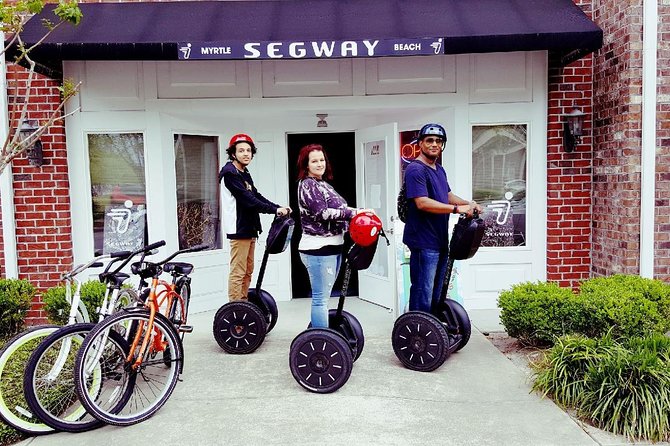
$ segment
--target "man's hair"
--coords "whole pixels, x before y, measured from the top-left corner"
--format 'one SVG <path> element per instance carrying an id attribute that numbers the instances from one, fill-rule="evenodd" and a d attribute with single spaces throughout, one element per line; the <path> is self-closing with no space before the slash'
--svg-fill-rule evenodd
<path id="1" fill-rule="evenodd" d="M 252 159 L 255 155 L 257 151 L 257 150 L 255 146 L 256 145 L 251 142 L 245 141 L 239 141 L 232 145 L 227 148 L 226 151 L 228 155 L 229 160 L 233 161 L 234 160 L 234 156 L 236 152 L 236 148 L 237 144 L 243 143 L 247 143 L 251 146 L 252 154 Z"/>

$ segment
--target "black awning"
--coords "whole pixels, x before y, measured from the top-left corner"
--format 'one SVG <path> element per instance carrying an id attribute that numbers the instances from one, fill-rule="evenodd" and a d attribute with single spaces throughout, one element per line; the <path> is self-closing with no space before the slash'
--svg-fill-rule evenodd
<path id="1" fill-rule="evenodd" d="M 61 71 L 62 60 L 178 60 L 179 44 L 186 42 L 263 42 L 346 41 L 373 39 L 384 41 L 429 38 L 444 38 L 440 53 L 448 54 L 548 50 L 567 63 L 602 47 L 603 32 L 570 0 L 294 0 L 270 1 L 204 1 L 121 3 L 81 3 L 83 18 L 78 26 L 65 25 L 59 28 L 31 53 L 33 59 L 49 70 Z M 47 18 L 55 22 L 52 5 L 47 5 L 42 13 L 29 19 L 22 35 L 25 43 L 34 44 L 46 33 L 41 20 Z"/>

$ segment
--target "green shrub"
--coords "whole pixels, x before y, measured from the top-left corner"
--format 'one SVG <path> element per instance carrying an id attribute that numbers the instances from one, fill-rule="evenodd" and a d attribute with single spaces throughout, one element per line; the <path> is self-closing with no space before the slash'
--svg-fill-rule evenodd
<path id="1" fill-rule="evenodd" d="M 540 391 L 544 396 L 549 395 L 556 403 L 568 407 L 575 407 L 581 403 L 581 399 L 587 386 L 586 376 L 589 369 L 595 365 L 602 357 L 608 355 L 614 347 L 612 338 L 607 336 L 599 340 L 585 337 L 581 335 L 571 335 L 557 338 L 555 343 L 542 360 L 533 364 L 534 374 L 533 390 Z"/>
<path id="2" fill-rule="evenodd" d="M 499 295 L 498 304 L 501 309 L 501 321 L 510 336 L 518 338 L 522 343 L 533 345 L 551 345 L 556 337 L 569 334 L 582 334 L 588 337 L 598 338 L 609 332 L 615 338 L 626 338 L 639 337 L 652 333 L 665 333 L 670 331 L 670 286 L 660 281 L 627 275 L 613 275 L 615 276 L 588 279 L 581 284 L 579 295 L 574 295 L 570 290 L 549 282 L 524 283 L 513 286 L 511 290 L 504 291 Z"/>
<path id="3" fill-rule="evenodd" d="M 600 336 L 611 329 L 614 337 L 626 338 L 643 336 L 650 333 L 666 333 L 670 328 L 670 286 L 660 281 L 629 275 L 612 275 L 614 276 L 589 279 L 581 283 L 579 296 L 583 299 L 583 304 L 591 318 L 589 330 L 582 328 L 581 332 L 593 336 Z"/>
<path id="4" fill-rule="evenodd" d="M 510 336 L 517 338 L 520 342 L 530 345 L 551 345 L 556 337 L 574 332 L 574 324 L 585 317 L 582 313 L 583 309 L 570 289 L 559 287 L 556 283 L 544 282 L 526 282 L 512 286 L 511 290 L 502 291 L 498 299 L 498 305 L 501 309 L 500 319 Z"/>
<path id="5" fill-rule="evenodd" d="M 588 419 L 599 428 L 634 439 L 661 441 L 670 439 L 670 366 L 668 360 L 670 342 L 664 335 L 653 334 L 643 339 L 639 339 L 611 352 L 588 370 L 586 377 L 587 386 L 578 409 L 580 416 Z"/>
<path id="6" fill-rule="evenodd" d="M 15 443 L 19 441 L 26 437 L 16 430 L 9 426 L 5 424 L 0 420 L 0 445 L 7 445 Z"/>
<path id="7" fill-rule="evenodd" d="M 44 309 L 50 322 L 60 324 L 66 324 L 70 308 L 65 296 L 66 292 L 65 285 L 60 285 L 49 289 L 44 293 L 42 298 L 45 304 Z M 91 280 L 83 283 L 81 289 L 81 299 L 86 307 L 90 317 L 95 321 L 96 319 L 97 310 L 100 306 L 104 297 L 106 288 L 105 284 L 95 280 Z M 74 286 L 72 290 L 74 295 Z"/>
<path id="8" fill-rule="evenodd" d="M 542 360 L 534 364 L 534 376 L 533 389 L 550 396 L 559 404 L 575 410 L 580 417 L 589 421 L 599 428 L 634 439 L 661 441 L 670 439 L 670 342 L 670 338 L 660 334 L 651 334 L 644 337 L 625 340 L 616 340 L 609 333 L 597 340 L 579 335 L 560 337 Z"/>
<path id="9" fill-rule="evenodd" d="M 0 279 L 0 339 L 6 339 L 23 329 L 25 316 L 30 308 L 32 300 L 36 292 L 35 288 L 31 283 L 26 280 L 12 279 Z"/>

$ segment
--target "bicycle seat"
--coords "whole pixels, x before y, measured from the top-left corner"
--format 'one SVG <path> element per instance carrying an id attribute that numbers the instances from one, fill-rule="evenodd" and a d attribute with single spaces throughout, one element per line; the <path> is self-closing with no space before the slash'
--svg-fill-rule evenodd
<path id="1" fill-rule="evenodd" d="M 177 275 L 187 275 L 191 273 L 193 269 L 193 265 L 188 263 L 182 262 L 169 262 L 164 265 L 163 268 L 164 271 L 170 273 L 174 272 Z"/>
<path id="2" fill-rule="evenodd" d="M 102 273 L 98 276 L 101 282 L 109 283 L 115 286 L 120 287 L 126 279 L 127 280 L 130 276 L 125 273 L 118 272 L 114 274 L 110 273 Z"/>
<path id="3" fill-rule="evenodd" d="M 161 274 L 162 270 L 160 265 L 148 262 L 135 262 L 131 264 L 131 272 L 136 275 L 138 275 L 143 279 L 147 279 Z"/>

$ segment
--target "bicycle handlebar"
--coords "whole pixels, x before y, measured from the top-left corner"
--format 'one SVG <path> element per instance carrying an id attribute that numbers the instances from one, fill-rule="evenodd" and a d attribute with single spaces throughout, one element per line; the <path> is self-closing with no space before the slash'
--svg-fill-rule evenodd
<path id="1" fill-rule="evenodd" d="M 115 275 L 128 264 L 129 261 L 136 255 L 141 253 L 143 254 L 142 259 L 150 251 L 163 246 L 167 243 L 163 240 L 159 241 L 143 247 L 134 251 L 120 251 L 109 255 L 110 257 L 114 256 L 115 258 L 111 261 L 108 264 L 104 271 L 99 276 L 100 282 L 105 282 L 105 278 L 111 275 Z M 112 265 L 117 262 L 122 262 L 111 273 L 109 272 Z"/>
<path id="2" fill-rule="evenodd" d="M 160 265 L 162 265 L 168 262 L 180 254 L 192 252 L 196 252 L 201 251 L 209 247 L 209 245 L 200 245 L 192 247 L 176 251 L 165 259 L 159 262 L 155 262 L 155 264 Z"/>
<path id="3" fill-rule="evenodd" d="M 103 263 L 99 261 L 112 257 L 110 254 L 103 254 L 105 255 L 98 256 L 94 258 L 87 263 L 81 264 L 76 267 L 71 271 L 62 275 L 61 280 L 66 280 L 71 278 L 79 274 L 88 268 L 101 267 L 103 266 Z"/>

